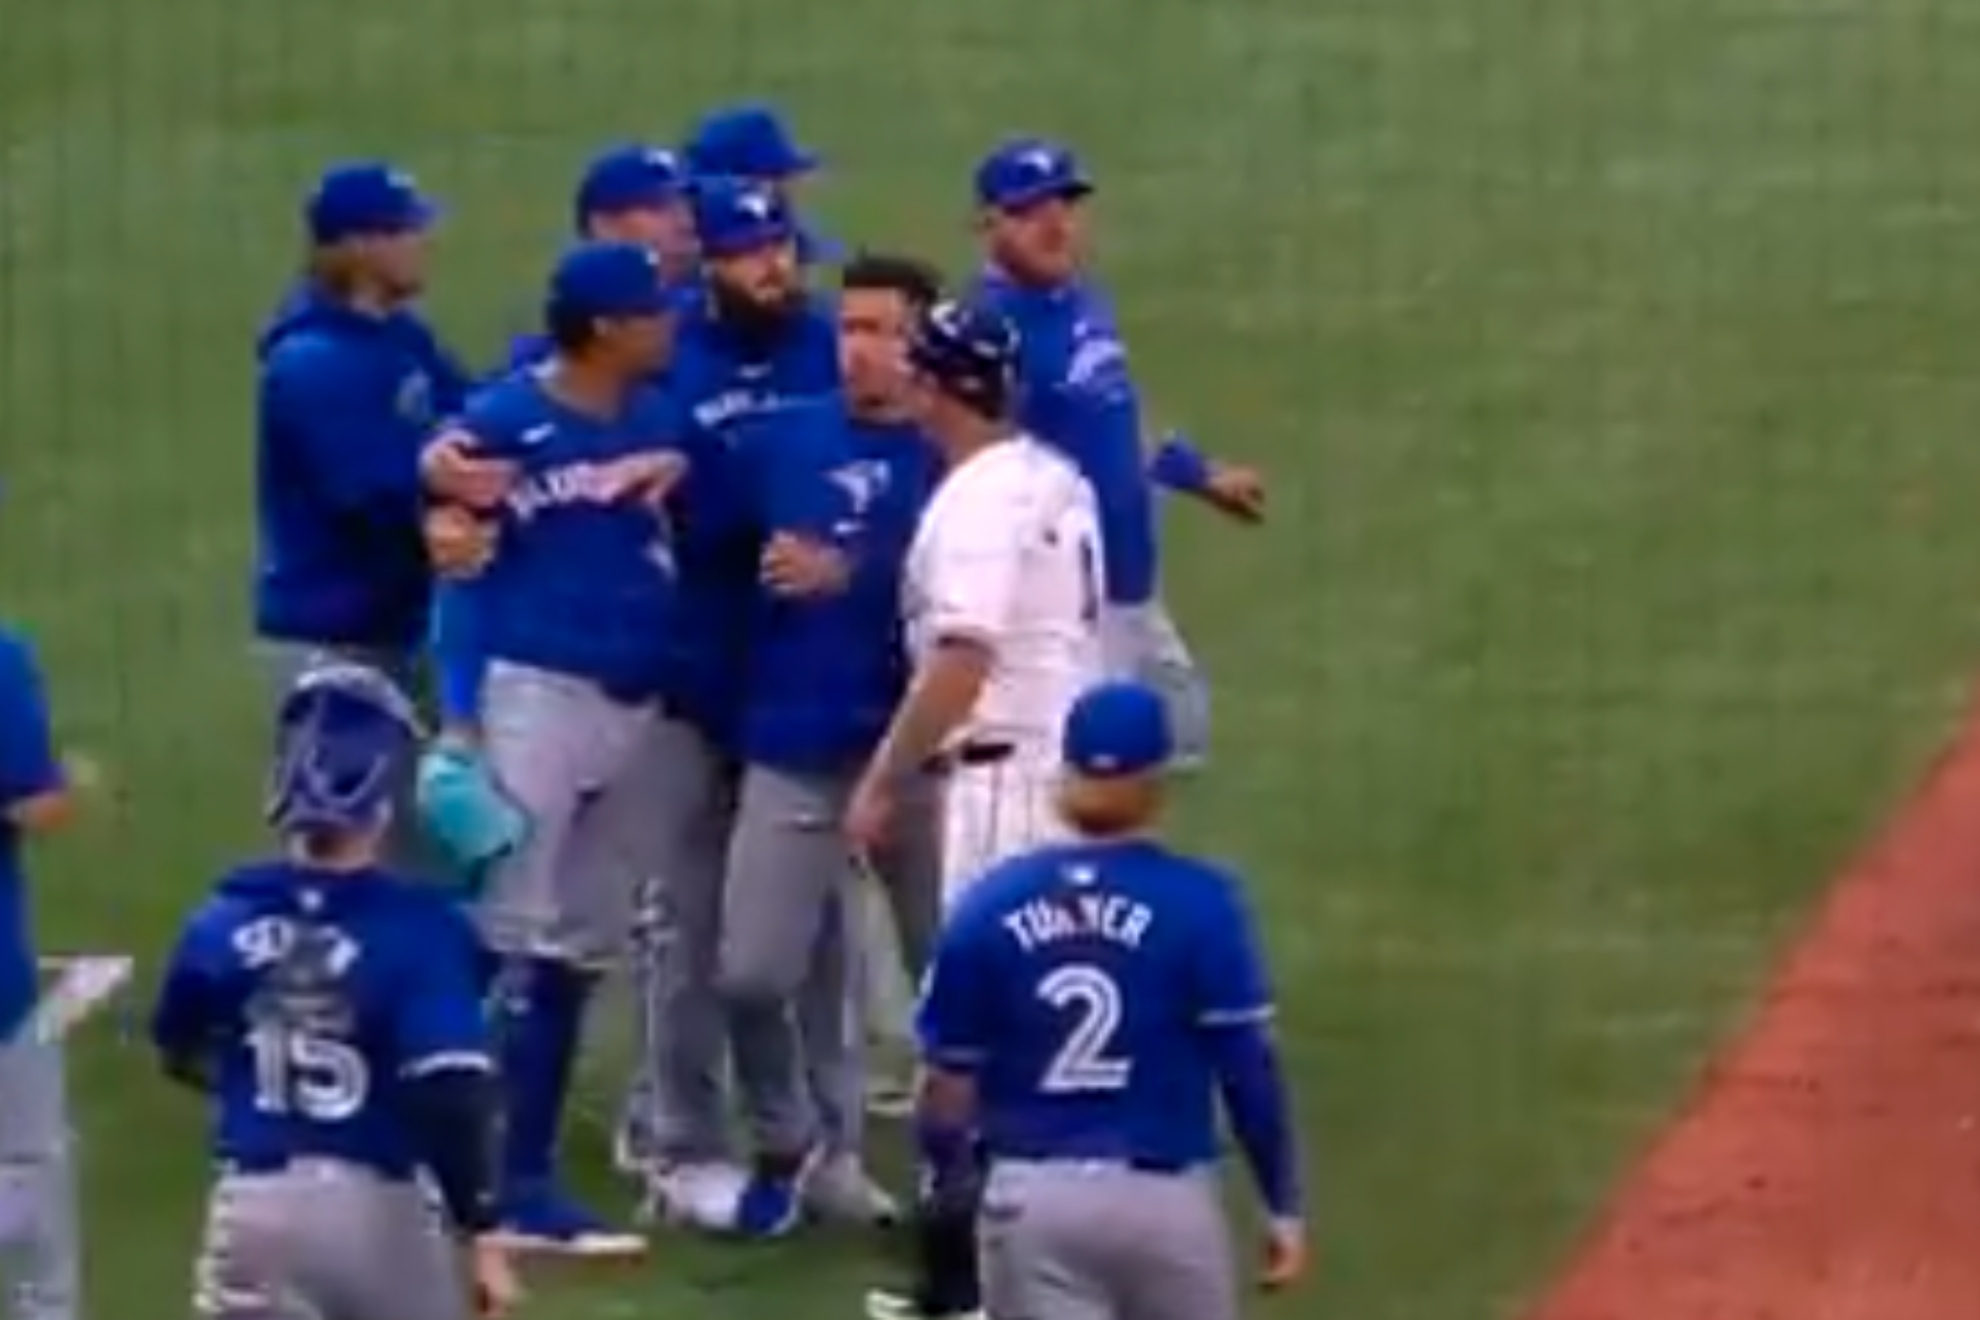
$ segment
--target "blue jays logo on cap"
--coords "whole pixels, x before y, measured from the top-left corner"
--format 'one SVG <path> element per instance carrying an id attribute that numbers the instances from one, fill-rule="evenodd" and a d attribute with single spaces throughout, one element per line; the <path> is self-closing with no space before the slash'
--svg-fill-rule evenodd
<path id="1" fill-rule="evenodd" d="M 700 181 L 694 194 L 694 214 L 697 236 L 704 253 L 717 258 L 737 255 L 796 239 L 798 227 L 787 203 L 770 187 L 742 179 L 726 178 Z"/>
<path id="2" fill-rule="evenodd" d="M 980 163 L 975 174 L 975 189 L 978 205 L 999 210 L 1018 211 L 1051 199 L 1077 200 L 1093 193 L 1096 188 L 1069 147 L 1044 139 L 1013 139 L 997 146 Z"/>

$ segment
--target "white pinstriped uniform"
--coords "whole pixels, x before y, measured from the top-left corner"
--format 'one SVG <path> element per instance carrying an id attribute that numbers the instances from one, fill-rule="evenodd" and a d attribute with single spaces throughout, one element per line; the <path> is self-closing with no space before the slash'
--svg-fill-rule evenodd
<path id="1" fill-rule="evenodd" d="M 986 868 L 1010 856 L 1065 836 L 1052 802 L 1061 724 L 1078 695 L 1105 676 L 1099 617 L 1104 594 L 1097 501 L 1088 482 L 1060 452 L 1020 433 L 974 454 L 950 471 L 921 518 L 905 564 L 903 603 L 910 651 L 919 660 L 944 638 L 966 637 L 989 646 L 993 656 L 988 682 L 973 712 L 945 750 L 1008 748 L 1008 754 L 987 764 L 957 763 L 944 789 L 943 890 L 945 906 Z"/>

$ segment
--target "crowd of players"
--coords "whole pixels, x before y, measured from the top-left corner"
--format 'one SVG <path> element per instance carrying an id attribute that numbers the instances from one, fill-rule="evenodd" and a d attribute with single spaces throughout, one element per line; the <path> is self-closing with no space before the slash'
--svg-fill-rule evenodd
<path id="1" fill-rule="evenodd" d="M 1205 688 L 1157 595 L 1157 491 L 1189 493 L 1243 521 L 1263 516 L 1260 481 L 1174 435 L 1149 444 L 1112 309 L 1082 270 L 1089 177 L 1065 146 L 1027 138 L 992 149 L 973 176 L 984 266 L 955 297 L 920 259 L 839 252 L 801 219 L 794 184 L 819 165 L 767 106 L 710 114 L 681 151 L 629 145 L 599 154 L 574 189 L 575 241 L 550 274 L 541 323 L 494 373 L 472 377 L 418 312 L 434 206 L 405 174 L 378 162 L 328 170 L 305 203 L 309 266 L 260 337 L 256 637 L 279 694 L 268 814 L 285 851 L 231 873 L 189 920 L 158 997 L 151 1033 L 171 1073 L 212 1097 L 221 1176 L 210 1207 L 197 1304 L 210 1317 L 449 1320 L 515 1299 L 511 1253 L 635 1254 L 646 1245 L 568 1195 L 559 1157 L 566 1099 L 599 978 L 628 966 L 638 1006 L 637 1064 L 620 1120 L 618 1159 L 658 1216 L 719 1233 L 774 1238 L 815 1217 L 889 1222 L 897 1211 L 863 1162 L 872 1039 L 910 1031 L 873 967 L 920 981 L 916 1279 L 866 1301 L 874 1317 L 999 1315 L 1037 1320 L 1219 1320 L 1236 1301 L 1213 1178 L 1218 1089 L 1270 1210 L 1268 1281 L 1292 1283 L 1305 1260 L 1296 1157 L 1265 1018 L 1270 998 L 1232 881 L 1153 842 L 1164 772 L 1204 754 Z M 30 658 L 10 642 L 0 668 L 0 1043 L 34 1000 L 8 950 L 27 951 L 14 840 L 56 822 L 68 801 Z M 49 1077 L 49 1052 L 0 1044 L 0 1133 L 40 1152 L 33 1320 L 73 1320 L 74 1232 L 57 1224 L 55 1138 L 8 1122 L 4 1104 Z M 429 1182 L 471 1247 L 469 1279 L 425 1199 Z"/>

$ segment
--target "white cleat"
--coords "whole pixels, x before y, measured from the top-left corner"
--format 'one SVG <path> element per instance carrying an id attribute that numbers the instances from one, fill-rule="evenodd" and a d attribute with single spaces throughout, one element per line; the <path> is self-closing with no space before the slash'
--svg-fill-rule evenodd
<path id="1" fill-rule="evenodd" d="M 921 1310 L 907 1294 L 887 1289 L 874 1289 L 867 1292 L 865 1314 L 869 1320 L 988 1320 L 987 1312 L 981 1309 L 967 1312 L 956 1312 L 943 1315 L 932 1315 Z"/>
<path id="2" fill-rule="evenodd" d="M 901 1221 L 901 1209 L 896 1200 L 868 1175 L 859 1157 L 854 1152 L 839 1152 L 826 1157 L 818 1163 L 808 1179 L 804 1197 L 807 1210 L 822 1221 L 886 1228 Z"/>
<path id="3" fill-rule="evenodd" d="M 639 1213 L 645 1222 L 664 1222 L 712 1233 L 727 1233 L 735 1222 L 737 1207 L 748 1178 L 739 1167 L 724 1161 L 669 1162 L 650 1167 L 646 1173 L 646 1196 Z"/>

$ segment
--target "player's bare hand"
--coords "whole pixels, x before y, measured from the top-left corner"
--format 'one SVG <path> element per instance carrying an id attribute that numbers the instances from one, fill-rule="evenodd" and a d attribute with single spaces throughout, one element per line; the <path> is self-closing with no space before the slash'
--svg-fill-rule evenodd
<path id="1" fill-rule="evenodd" d="M 480 510 L 491 510 L 506 497 L 516 478 L 516 466 L 509 461 L 475 456 L 472 451 L 472 438 L 464 433 L 450 432 L 441 435 L 427 445 L 420 455 L 421 480 L 430 492 L 442 498 Z"/>
<path id="2" fill-rule="evenodd" d="M 490 1320 L 506 1315 L 523 1299 L 523 1289 L 510 1250 L 486 1237 L 476 1239 L 469 1247 L 468 1268 L 478 1315 Z"/>
<path id="3" fill-rule="evenodd" d="M 844 589 L 850 576 L 850 568 L 844 553 L 837 548 L 814 539 L 785 532 L 777 532 L 768 539 L 760 560 L 760 580 L 775 594 L 787 597 L 813 597 L 833 594 Z"/>
<path id="4" fill-rule="evenodd" d="M 456 505 L 443 505 L 431 509 L 424 515 L 422 531 L 428 559 L 435 573 L 444 578 L 460 579 L 474 577 L 487 565 L 497 547 L 498 531 L 494 522 L 476 517 L 470 510 Z"/>
<path id="5" fill-rule="evenodd" d="M 1304 1279 L 1309 1265 L 1309 1254 L 1304 1223 L 1294 1220 L 1274 1220 L 1267 1228 L 1264 1246 L 1264 1257 L 1260 1278 L 1261 1285 L 1268 1291 L 1282 1291 L 1294 1287 Z"/>
<path id="6" fill-rule="evenodd" d="M 890 830 L 895 806 L 893 793 L 885 784 L 870 776 L 862 778 L 849 798 L 843 819 L 842 828 L 849 847 L 856 857 L 869 857 L 884 844 Z"/>
<path id="7" fill-rule="evenodd" d="M 1266 489 L 1262 475 L 1254 469 L 1231 464 L 1213 463 L 1205 485 L 1204 497 L 1214 508 L 1237 521 L 1254 524 L 1264 521 L 1266 507 Z"/>
<path id="8" fill-rule="evenodd" d="M 625 456 L 600 465 L 597 476 L 600 498 L 607 502 L 637 500 L 657 505 L 667 497 L 685 473 L 687 464 L 684 456 L 676 452 L 652 452 Z"/>

